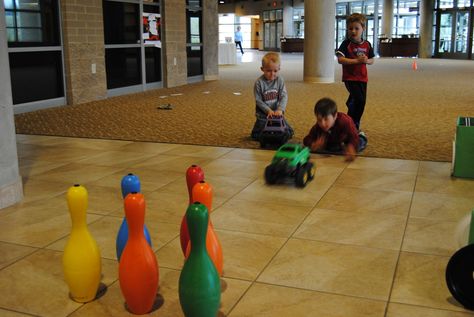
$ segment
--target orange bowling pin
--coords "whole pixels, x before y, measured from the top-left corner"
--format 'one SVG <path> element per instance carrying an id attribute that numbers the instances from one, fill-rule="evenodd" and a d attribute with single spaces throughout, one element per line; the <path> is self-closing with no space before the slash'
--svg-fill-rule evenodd
<path id="1" fill-rule="evenodd" d="M 144 228 L 145 210 L 145 202 L 143 194 L 137 193 L 131 193 L 126 196 L 124 203 L 125 214 L 128 225 L 129 231 L 128 240 L 120 259 L 119 266 L 119 277 L 120 287 L 129 311 L 135 314 L 145 314 L 150 312 L 155 301 L 159 280 L 158 262 L 153 251 L 147 242 L 143 233 Z"/>
<path id="2" fill-rule="evenodd" d="M 223 258 L 222 247 L 214 230 L 210 217 L 209 218 L 209 223 L 207 228 L 206 241 L 206 249 L 218 272 L 219 276 L 222 276 L 223 272 Z M 201 181 L 194 186 L 192 191 L 193 203 L 198 202 L 205 205 L 210 215 L 212 207 L 213 191 L 212 186 L 204 181 Z M 191 244 L 192 243 L 188 242 L 186 252 L 186 259 L 189 256 L 191 248 Z"/>
<path id="3" fill-rule="evenodd" d="M 64 250 L 63 259 L 63 268 L 65 279 L 70 291 L 70 295 L 72 299 L 78 302 L 88 302 L 93 300 L 96 296 L 99 287 L 101 275 L 101 260 L 99 248 L 96 242 L 88 230 L 86 219 L 86 212 L 88 204 L 88 194 L 86 188 L 76 184 L 67 191 L 67 201 L 72 223 L 72 231 Z"/>

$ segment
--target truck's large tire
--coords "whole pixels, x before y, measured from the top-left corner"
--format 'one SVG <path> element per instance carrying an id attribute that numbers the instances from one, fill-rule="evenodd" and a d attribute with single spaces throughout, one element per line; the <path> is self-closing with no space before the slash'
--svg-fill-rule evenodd
<path id="1" fill-rule="evenodd" d="M 273 163 L 265 168 L 265 174 L 264 172 L 265 179 L 267 184 L 275 184 L 277 181 L 279 176 L 273 165 Z"/>
<path id="2" fill-rule="evenodd" d="M 309 162 L 305 164 L 305 167 L 307 171 L 308 175 L 308 181 L 313 180 L 315 175 L 316 169 L 313 163 L 311 162 Z"/>
<path id="3" fill-rule="evenodd" d="M 304 167 L 306 166 L 302 166 L 297 170 L 295 178 L 295 183 L 297 187 L 305 187 L 306 184 L 308 180 L 308 170 Z"/>

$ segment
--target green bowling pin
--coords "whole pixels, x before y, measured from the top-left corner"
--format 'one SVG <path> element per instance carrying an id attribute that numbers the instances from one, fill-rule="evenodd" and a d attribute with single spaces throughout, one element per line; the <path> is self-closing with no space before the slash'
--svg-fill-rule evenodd
<path id="1" fill-rule="evenodd" d="M 216 317 L 219 309 L 221 292 L 220 279 L 217 271 L 207 252 L 206 245 L 206 236 L 209 216 L 206 206 L 196 201 L 187 208 L 186 217 L 192 247 L 191 252 L 183 267 L 179 281 L 179 298 L 182 309 L 186 317 Z"/>

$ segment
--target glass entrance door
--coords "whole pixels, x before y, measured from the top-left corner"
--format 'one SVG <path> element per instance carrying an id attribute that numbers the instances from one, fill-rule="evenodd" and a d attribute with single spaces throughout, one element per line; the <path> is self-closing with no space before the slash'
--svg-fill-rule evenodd
<path id="1" fill-rule="evenodd" d="M 149 0 L 145 6 L 143 1 L 103 0 L 103 9 L 105 53 L 106 73 L 108 96 L 113 96 L 162 87 L 161 36 L 161 19 L 159 2 Z"/>
<path id="2" fill-rule="evenodd" d="M 439 13 L 437 18 L 438 20 L 436 34 L 436 49 L 435 53 L 436 57 L 447 58 L 452 58 L 467 59 L 471 46 L 469 34 L 469 17 L 470 15 L 468 10 L 450 10 L 448 11 L 443 11 Z"/>
<path id="3" fill-rule="evenodd" d="M 186 33 L 187 65 L 187 75 L 188 83 L 195 82 L 203 81 L 203 59 L 202 26 L 202 7 L 201 0 L 186 0 Z"/>
<path id="4" fill-rule="evenodd" d="M 264 33 L 264 50 L 275 51 L 280 50 L 280 38 L 283 32 L 283 15 L 282 17 L 283 11 L 280 9 L 277 10 L 263 11 Z"/>
<path id="5" fill-rule="evenodd" d="M 268 23 L 264 23 L 264 50 L 269 51 L 277 51 L 278 49 L 279 43 L 276 43 L 279 41 L 279 37 L 277 35 L 277 23 L 275 22 L 270 22 Z"/>
<path id="6" fill-rule="evenodd" d="M 469 11 L 458 11 L 456 15 L 456 24 L 454 30 L 454 54 L 460 54 L 462 58 L 467 58 L 468 49 L 469 45 L 468 39 L 469 39 L 468 33 L 469 29 Z"/>

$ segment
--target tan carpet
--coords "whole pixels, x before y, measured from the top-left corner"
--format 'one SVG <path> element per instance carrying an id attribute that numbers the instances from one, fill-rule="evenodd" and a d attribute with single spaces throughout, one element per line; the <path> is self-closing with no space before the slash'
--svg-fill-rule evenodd
<path id="1" fill-rule="evenodd" d="M 179 143 L 250 148 L 258 148 L 259 144 L 250 140 L 248 136 L 254 121 L 253 81 L 260 75 L 259 61 L 219 67 L 220 80 L 195 84 L 169 89 L 161 89 L 73 106 L 67 106 L 15 115 L 16 132 L 20 134 L 32 134 Z M 412 59 L 377 59 L 369 69 L 368 99 L 361 126 L 368 136 L 369 142 L 363 156 L 442 161 L 451 161 L 452 146 L 457 116 L 474 116 L 474 61 L 427 59 L 417 60 L 418 70 L 412 71 Z M 340 79 L 341 73 L 340 66 L 335 63 L 335 84 L 312 84 L 303 82 L 303 60 L 301 54 L 284 54 L 281 73 L 287 84 L 289 95 L 287 118 L 295 129 L 295 141 L 301 141 L 314 122 L 313 109 L 315 101 L 322 97 L 328 96 L 336 100 L 340 110 L 346 112 L 345 101 L 348 95 Z M 169 103 L 173 105 L 173 110 L 158 110 L 157 106 Z M 262 52 L 248 52 L 246 57 L 253 55 L 258 61 Z"/>

